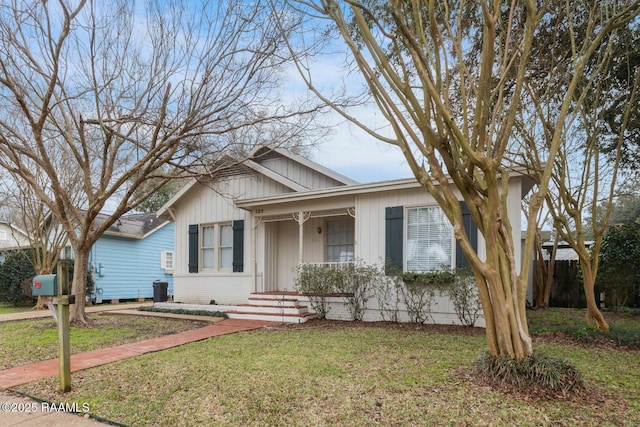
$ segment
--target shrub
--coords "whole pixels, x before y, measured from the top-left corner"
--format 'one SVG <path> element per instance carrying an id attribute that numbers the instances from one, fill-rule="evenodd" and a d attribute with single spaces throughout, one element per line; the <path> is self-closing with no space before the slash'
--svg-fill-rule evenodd
<path id="1" fill-rule="evenodd" d="M 28 251 L 18 251 L 8 255 L 4 262 L 0 267 L 0 301 L 16 304 L 28 299 L 31 295 L 30 281 L 35 275 L 33 264 L 29 258 L 30 254 Z"/>
<path id="2" fill-rule="evenodd" d="M 413 323 L 423 323 L 431 317 L 431 309 L 436 293 L 436 288 L 422 282 L 406 282 L 400 288 L 402 300 L 406 307 L 410 322 Z"/>
<path id="3" fill-rule="evenodd" d="M 508 357 L 494 357 L 487 351 L 477 359 L 474 369 L 474 373 L 481 376 L 491 382 L 498 384 L 508 384 L 520 388 L 537 388 L 559 392 L 573 391 L 583 387 L 582 375 L 572 363 L 565 359 L 555 358 L 549 358 L 538 353 L 521 360 Z"/>
<path id="4" fill-rule="evenodd" d="M 449 298 L 453 306 L 458 318 L 463 325 L 473 327 L 480 316 L 482 309 L 474 276 L 469 267 L 460 267 L 455 270 L 454 279 L 447 286 L 441 286 L 441 293 Z"/>
<path id="5" fill-rule="evenodd" d="M 191 315 L 204 316 L 215 317 L 228 318 L 228 315 L 226 313 L 219 311 L 197 310 L 177 309 L 173 309 L 159 308 L 148 306 L 141 306 L 136 310 L 142 311 L 177 314 Z"/>
<path id="6" fill-rule="evenodd" d="M 633 307 L 640 307 L 640 273 L 636 267 L 640 262 L 640 224 L 625 224 L 617 227 L 612 227 L 608 229 L 603 241 L 599 257 L 599 266 L 596 284 L 605 290 L 605 299 L 608 306 L 620 307 L 624 306 Z"/>
<path id="7" fill-rule="evenodd" d="M 367 265 L 358 259 L 355 262 L 336 267 L 335 270 L 340 279 L 335 281 L 338 292 L 346 294 L 344 297 L 346 300 L 344 304 L 348 309 L 351 316 L 352 320 L 362 320 L 367 307 L 367 304 L 371 296 L 372 290 L 378 288 L 380 283 L 385 281 L 384 270 L 375 265 Z"/>
<path id="8" fill-rule="evenodd" d="M 328 296 L 336 292 L 337 286 L 336 282 L 342 279 L 338 270 L 327 265 L 305 264 L 299 264 L 295 269 L 295 287 L 297 291 L 305 295 L 309 298 L 310 303 L 318 318 L 325 319 L 330 309 L 327 299 Z"/>
<path id="9" fill-rule="evenodd" d="M 395 277 L 385 277 L 374 285 L 374 291 L 382 319 L 385 321 L 389 321 L 397 323 L 399 322 L 399 306 L 402 296 L 401 292 L 402 282 Z"/>
<path id="10" fill-rule="evenodd" d="M 423 323 L 431 317 L 431 309 L 437 292 L 441 293 L 443 288 L 450 285 L 454 282 L 455 278 L 454 274 L 447 270 L 442 270 L 438 271 L 422 272 L 407 272 L 399 274 L 399 277 L 404 284 L 400 286 L 400 292 L 402 297 L 402 301 L 406 307 L 410 322 L 415 323 Z"/>

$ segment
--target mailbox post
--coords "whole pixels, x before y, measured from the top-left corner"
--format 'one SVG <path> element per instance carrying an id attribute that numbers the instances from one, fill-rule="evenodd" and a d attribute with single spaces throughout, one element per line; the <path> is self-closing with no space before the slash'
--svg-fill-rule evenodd
<path id="1" fill-rule="evenodd" d="M 59 360 L 60 384 L 62 392 L 69 392 L 71 389 L 70 349 L 70 340 L 69 305 L 75 302 L 73 296 L 70 295 L 69 282 L 69 260 L 59 260 L 57 270 L 58 281 L 57 298 L 54 298 L 54 304 L 57 304 L 59 343 Z"/>
<path id="2" fill-rule="evenodd" d="M 46 296 L 53 297 L 53 303 L 56 307 L 59 341 L 59 362 L 60 384 L 63 392 L 69 392 L 71 388 L 70 347 L 70 338 L 69 305 L 75 303 L 75 295 L 70 295 L 69 278 L 69 260 L 59 260 L 56 274 L 42 275 L 35 276 L 32 282 L 32 294 L 35 296 Z"/>

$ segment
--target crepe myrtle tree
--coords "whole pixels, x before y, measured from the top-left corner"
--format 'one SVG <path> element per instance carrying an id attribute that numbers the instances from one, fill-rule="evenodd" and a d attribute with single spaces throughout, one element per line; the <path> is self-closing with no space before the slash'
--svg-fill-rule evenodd
<path id="1" fill-rule="evenodd" d="M 526 161 L 537 180 L 544 169 L 541 164 L 548 162 L 553 169 L 546 204 L 557 234 L 575 250 L 579 261 L 587 307 L 586 321 L 605 333 L 609 327 L 596 302 L 595 287 L 601 245 L 610 220 L 614 199 L 629 167 L 634 168 L 636 163 L 632 155 L 638 143 L 638 92 L 640 81 L 638 42 L 640 38 L 640 23 L 637 18 L 628 22 L 621 21 L 612 32 L 595 46 L 575 84 L 575 90 L 570 104 L 571 112 L 564 121 L 564 130 L 557 155 L 550 159 L 546 155 L 547 149 L 553 142 L 554 134 L 550 131 L 556 123 L 561 104 L 566 101 L 565 92 L 572 76 L 576 55 L 582 55 L 582 40 L 594 39 L 602 24 L 616 13 L 635 7 L 637 16 L 637 4 L 621 0 L 612 0 L 598 3 L 574 1 L 570 10 L 563 0 L 552 0 L 546 5 L 557 12 L 550 18 L 546 17 L 540 22 L 526 84 L 525 102 L 536 110 L 535 120 L 531 120 L 531 112 L 524 109 L 519 122 L 517 134 L 524 141 L 517 154 Z M 574 13 L 582 10 L 589 13 Z"/>
<path id="2" fill-rule="evenodd" d="M 309 35 L 289 39 L 299 72 L 309 89 L 348 120 L 372 136 L 400 149 L 417 180 L 439 205 L 453 226 L 454 234 L 473 271 L 485 315 L 488 346 L 491 355 L 522 359 L 532 355 L 532 344 L 525 313 L 528 270 L 539 211 L 548 192 L 554 165 L 542 163 L 535 191 L 530 197 L 527 228 L 522 267 L 518 272 L 515 245 L 519 239 L 520 224 L 510 224 L 506 197 L 513 165 L 506 153 L 514 146 L 513 136 L 518 114 L 529 106 L 522 102 L 533 43 L 541 19 L 550 19 L 557 11 L 533 0 L 521 1 L 396 0 L 387 2 L 376 0 L 300 0 L 289 2 L 291 9 L 281 22 L 286 23 L 290 14 L 301 13 L 309 26 L 322 27 L 315 39 Z M 638 2 L 629 2 L 608 14 L 592 14 L 594 31 L 576 42 L 571 64 L 572 72 L 553 122 L 545 123 L 551 135 L 544 155 L 553 159 L 562 145 L 565 121 L 576 104 L 576 86 L 595 48 L 621 25 L 638 16 Z M 341 43 L 346 49 L 345 61 L 351 79 L 355 74 L 362 78 L 364 90 L 354 96 L 360 103 L 367 94 L 383 118 L 385 125 L 372 125 L 349 109 L 350 93 L 328 93 L 314 77 L 313 61 L 323 52 L 335 52 Z M 458 190 L 486 243 L 486 257 L 480 259 L 465 233 Z M 565 3 L 569 13 L 589 13 L 582 4 L 575 6 Z M 538 113 L 532 108 L 531 119 L 536 119 Z"/>
<path id="3" fill-rule="evenodd" d="M 303 114 L 317 111 L 316 107 L 279 99 L 282 66 L 289 52 L 282 48 L 283 37 L 294 28 L 293 21 L 285 31 L 275 25 L 271 10 L 258 2 L 234 0 L 181 2 L 175 1 L 149 2 L 73 0 L 9 1 L 0 4 L 0 166 L 13 174 L 44 203 L 67 236 L 75 254 L 75 272 L 71 290 L 77 299 L 71 310 L 72 323 L 85 324 L 85 283 L 89 252 L 95 241 L 122 215 L 136 207 L 175 176 L 199 173 L 221 154 L 233 148 L 227 133 L 256 123 L 297 128 Z M 107 219 L 99 224 L 94 221 L 100 212 L 109 212 Z M 152 185 L 142 185 L 153 177 Z"/>

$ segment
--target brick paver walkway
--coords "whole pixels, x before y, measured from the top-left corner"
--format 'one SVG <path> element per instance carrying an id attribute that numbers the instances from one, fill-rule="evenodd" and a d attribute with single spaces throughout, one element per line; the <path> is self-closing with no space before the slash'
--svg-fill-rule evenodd
<path id="1" fill-rule="evenodd" d="M 71 355 L 71 372 L 90 368 L 137 356 L 178 346 L 188 343 L 202 340 L 216 336 L 257 329 L 267 326 L 278 324 L 274 322 L 247 320 L 227 319 L 201 328 L 138 342 L 87 352 Z M 60 374 L 58 358 L 41 362 L 12 368 L 0 371 L 0 389 L 5 389 Z"/>

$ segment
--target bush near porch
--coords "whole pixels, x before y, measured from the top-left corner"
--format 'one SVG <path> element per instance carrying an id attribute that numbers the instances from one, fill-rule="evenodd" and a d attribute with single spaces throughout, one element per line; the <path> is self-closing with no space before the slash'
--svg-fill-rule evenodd
<path id="1" fill-rule="evenodd" d="M 406 321 L 417 324 L 428 323 L 438 323 L 432 313 L 434 305 L 438 305 L 444 297 L 450 303 L 459 323 L 466 326 L 474 326 L 482 314 L 481 306 L 471 271 L 463 267 L 450 271 L 446 269 L 432 272 L 398 272 L 387 275 L 384 268 L 377 265 L 368 265 L 359 260 L 350 263 L 334 264 L 301 264 L 295 269 L 297 291 L 307 296 L 319 319 L 330 318 L 330 311 L 337 309 L 336 300 L 343 303 L 348 317 L 341 315 L 332 318 L 340 320 L 363 320 L 368 313 L 368 320 L 382 320 L 395 322 Z M 373 299 L 374 304 L 368 304 Z"/>

